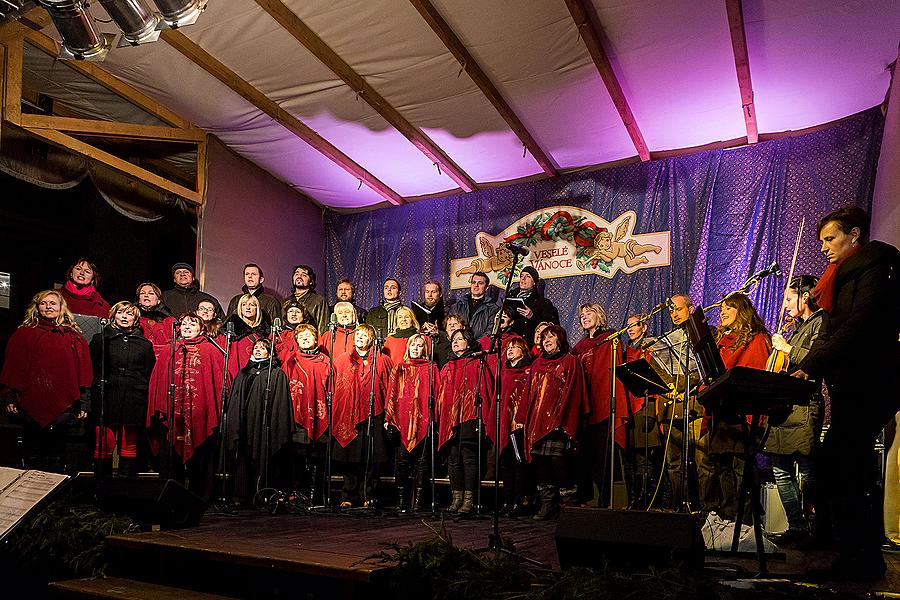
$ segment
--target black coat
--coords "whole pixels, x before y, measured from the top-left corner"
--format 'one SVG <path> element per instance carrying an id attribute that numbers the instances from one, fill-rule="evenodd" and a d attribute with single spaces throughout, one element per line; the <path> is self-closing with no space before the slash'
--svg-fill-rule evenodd
<path id="1" fill-rule="evenodd" d="M 536 328 L 539 323 L 546 321 L 559 324 L 559 314 L 557 309 L 550 300 L 546 298 L 535 288 L 533 292 L 525 299 L 525 303 L 533 312 L 532 318 L 526 319 L 520 315 L 514 319 L 514 330 L 525 338 L 527 344 L 531 347 L 534 342 L 534 333 Z M 517 286 L 510 291 L 509 298 L 517 297 L 520 291 Z M 513 307 L 517 307 L 518 303 L 512 303 Z"/>
<path id="2" fill-rule="evenodd" d="M 886 419 L 900 408 L 900 395 L 898 389 L 900 366 L 900 311 L 897 306 L 900 298 L 900 250 L 884 242 L 870 241 L 862 246 L 840 266 L 835 281 L 834 306 L 823 325 L 823 330 L 799 367 L 812 378 L 824 378 L 831 392 L 833 420 L 841 412 L 863 411 L 878 419 Z"/>
<path id="3" fill-rule="evenodd" d="M 225 316 L 221 306 L 216 298 L 210 294 L 200 291 L 199 282 L 195 281 L 186 288 L 177 286 L 162 293 L 162 301 L 171 311 L 176 318 L 187 312 L 195 312 L 200 302 L 205 300 L 210 302 L 215 306 L 217 318 L 223 319 Z"/>
<path id="4" fill-rule="evenodd" d="M 89 345 L 94 369 L 94 387 L 92 391 L 92 418 L 99 424 L 101 405 L 100 382 L 103 363 L 103 350 L 105 345 L 105 372 L 107 381 L 103 419 L 105 426 L 115 429 L 122 425 L 144 426 L 147 418 L 148 391 L 150 376 L 156 360 L 151 342 L 143 336 L 140 326 L 128 331 L 123 331 L 109 324 L 102 332 L 93 336 Z"/>
<path id="5" fill-rule="evenodd" d="M 263 286 L 259 286 L 252 294 L 256 297 L 260 304 L 261 310 L 267 314 L 270 323 L 274 322 L 274 318 L 282 318 L 282 301 L 277 297 L 267 292 Z M 248 288 L 245 284 L 242 288 L 242 293 L 236 295 L 230 300 L 227 311 L 228 316 L 236 313 L 240 298 L 245 294 L 250 293 Z"/>

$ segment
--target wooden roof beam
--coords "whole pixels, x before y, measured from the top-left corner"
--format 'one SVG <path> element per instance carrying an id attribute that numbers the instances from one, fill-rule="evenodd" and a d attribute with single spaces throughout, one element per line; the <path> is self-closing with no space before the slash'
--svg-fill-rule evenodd
<path id="1" fill-rule="evenodd" d="M 389 123 L 402 134 L 467 193 L 478 189 L 475 181 L 467 174 L 432 140 L 423 132 L 414 126 L 392 106 L 361 76 L 320 38 L 294 13 L 281 0 L 256 0 L 257 4 L 326 66 L 339 77 Z"/>
<path id="2" fill-rule="evenodd" d="M 293 134 L 311 146 L 358 179 L 392 204 L 399 205 L 404 203 L 401 196 L 345 154 L 275 102 L 258 90 L 179 31 L 170 29 L 162 31 L 160 37 L 176 50 L 284 127 Z"/>
<path id="3" fill-rule="evenodd" d="M 558 167 L 553 160 L 539 145 L 493 83 L 439 12 L 429 0 L 409 0 L 412 4 L 482 92 L 548 176 L 553 176 L 557 174 Z"/>
<path id="4" fill-rule="evenodd" d="M 51 129 L 69 133 L 75 133 L 85 137 L 102 137 L 151 140 L 169 142 L 180 142 L 196 144 L 205 141 L 207 132 L 197 129 L 189 130 L 159 126 L 133 124 L 91 119 L 74 118 L 65 116 L 22 114 L 20 118 L 20 124 L 24 127 L 39 129 Z"/>
<path id="5" fill-rule="evenodd" d="M 742 112 L 746 127 L 748 143 L 757 143 L 759 138 L 748 54 L 741 0 L 725 0 L 731 38 L 742 105 Z"/>
<path id="6" fill-rule="evenodd" d="M 613 70 L 608 57 L 602 46 L 600 32 L 601 26 L 585 4 L 586 0 L 565 0 L 571 15 L 579 31 L 581 37 L 607 89 L 625 127 L 642 161 L 650 161 L 650 154 L 649 150 L 619 82 Z"/>
<path id="7" fill-rule="evenodd" d="M 42 29 L 46 27 L 52 22 L 49 13 L 44 9 L 40 7 L 36 7 L 31 9 L 16 20 L 8 21 L 0 24 L 0 44 L 22 36 L 28 31 Z"/>

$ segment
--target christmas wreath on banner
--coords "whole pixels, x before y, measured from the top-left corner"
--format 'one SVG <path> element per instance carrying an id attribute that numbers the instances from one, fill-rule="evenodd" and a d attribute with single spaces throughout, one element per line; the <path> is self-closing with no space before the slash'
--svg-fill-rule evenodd
<path id="1" fill-rule="evenodd" d="M 608 233 L 607 228 L 598 226 L 592 221 L 583 216 L 573 216 L 568 210 L 558 210 L 552 213 L 548 212 L 536 214 L 532 220 L 518 225 L 516 233 L 505 238 L 505 242 L 516 242 L 529 247 L 544 241 L 564 241 L 574 244 L 576 251 L 575 257 L 578 268 L 583 271 L 588 268 L 601 270 L 608 273 L 611 269 L 612 260 L 606 260 L 596 251 L 595 241 L 599 233 Z M 627 233 L 629 219 L 625 219 L 617 229 L 616 236 L 617 241 Z M 500 274 L 501 281 L 505 282 L 505 274 Z"/>

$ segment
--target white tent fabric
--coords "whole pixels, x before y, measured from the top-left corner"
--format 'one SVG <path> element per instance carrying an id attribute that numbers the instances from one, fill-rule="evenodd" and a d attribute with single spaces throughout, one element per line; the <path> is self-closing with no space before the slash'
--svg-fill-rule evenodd
<path id="1" fill-rule="evenodd" d="M 541 175 L 542 169 L 499 115 L 408 0 L 284 0 L 287 6 L 412 124 L 424 132 L 479 185 Z M 563 0 L 433 0 L 433 3 L 542 148 L 561 169 L 577 169 L 634 157 L 638 154 Z M 743 13 L 760 134 L 805 128 L 842 118 L 881 103 L 890 82 L 889 64 L 897 58 L 900 11 L 899 0 L 743 0 Z M 724 0 L 665 2 L 658 0 L 590 0 L 603 31 L 601 41 L 651 153 L 742 138 L 746 133 Z M 459 186 L 252 0 L 211 0 L 197 23 L 180 31 L 405 198 L 451 192 Z M 383 198 L 162 41 L 153 44 L 112 50 L 102 66 L 221 138 L 231 148 L 323 205 L 343 210 L 382 204 Z"/>

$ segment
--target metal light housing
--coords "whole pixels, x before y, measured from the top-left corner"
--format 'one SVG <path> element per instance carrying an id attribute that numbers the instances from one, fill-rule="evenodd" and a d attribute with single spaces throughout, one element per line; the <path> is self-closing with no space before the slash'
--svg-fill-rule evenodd
<path id="1" fill-rule="evenodd" d="M 121 31 L 123 41 L 133 45 L 156 41 L 159 36 L 158 27 L 160 23 L 159 17 L 149 9 L 143 0 L 99 0 L 103 7 Z"/>
<path id="2" fill-rule="evenodd" d="M 61 36 L 63 44 L 63 50 L 60 54 L 60 58 L 69 59 L 99 61 L 104 59 L 109 50 L 114 37 L 101 33 L 87 7 L 87 3 L 80 0 L 39 0 L 39 3 L 47 9 L 55 26 Z"/>
<path id="3" fill-rule="evenodd" d="M 207 0 L 153 0 L 167 25 L 173 29 L 194 24 L 206 6 Z"/>

